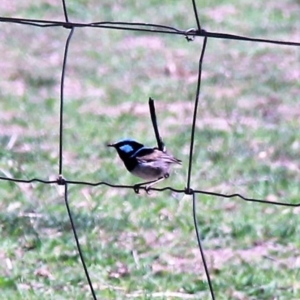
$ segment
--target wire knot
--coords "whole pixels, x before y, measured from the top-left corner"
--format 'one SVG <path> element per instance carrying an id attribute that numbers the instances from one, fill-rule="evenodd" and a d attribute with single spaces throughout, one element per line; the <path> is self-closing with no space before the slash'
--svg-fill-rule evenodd
<path id="1" fill-rule="evenodd" d="M 193 41 L 197 32 L 198 31 L 194 28 L 191 28 L 185 31 L 185 35 L 186 33 L 185 37 L 188 42 L 189 42 Z"/>
<path id="2" fill-rule="evenodd" d="M 188 195 L 193 195 L 194 194 L 194 190 L 190 188 L 187 188 L 186 186 L 185 190 L 185 194 Z"/>
<path id="3" fill-rule="evenodd" d="M 74 25 L 73 27 L 73 24 L 69 23 L 65 23 L 63 26 L 64 28 L 69 29 L 73 29 Z"/>
<path id="4" fill-rule="evenodd" d="M 66 181 L 62 175 L 60 174 L 57 179 L 57 184 L 60 185 L 65 185 L 66 183 Z"/>

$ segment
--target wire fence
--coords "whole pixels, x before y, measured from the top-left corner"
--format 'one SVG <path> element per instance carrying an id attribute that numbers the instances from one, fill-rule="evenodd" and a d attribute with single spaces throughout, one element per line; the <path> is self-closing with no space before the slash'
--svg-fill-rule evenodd
<path id="1" fill-rule="evenodd" d="M 178 189 L 168 186 L 161 188 L 151 188 L 153 191 L 162 192 L 167 190 L 192 196 L 193 204 L 193 218 L 197 241 L 207 280 L 211 298 L 215 300 L 215 293 L 212 282 L 210 278 L 209 268 L 206 262 L 204 250 L 202 246 L 200 230 L 198 224 L 196 212 L 197 196 L 199 194 L 225 198 L 238 198 L 244 201 L 272 205 L 291 207 L 299 207 L 300 203 L 290 203 L 282 201 L 270 201 L 263 199 L 250 198 L 239 193 L 225 194 L 202 190 L 194 189 L 191 184 L 193 161 L 195 132 L 199 99 L 201 92 L 201 88 L 202 68 L 207 44 L 210 39 L 222 39 L 274 44 L 300 47 L 300 42 L 288 41 L 281 41 L 270 39 L 253 38 L 249 37 L 218 32 L 213 32 L 207 31 L 202 28 L 198 13 L 198 8 L 195 0 L 191 0 L 196 24 L 196 28 L 182 30 L 174 27 L 156 24 L 146 23 L 112 22 L 98 22 L 88 23 L 70 22 L 68 15 L 68 9 L 65 0 L 62 0 L 65 22 L 59 21 L 5 17 L 0 17 L 0 22 L 20 24 L 26 26 L 33 26 L 45 28 L 50 27 L 62 27 L 70 31 L 66 41 L 61 75 L 60 86 L 59 135 L 59 144 L 58 175 L 57 180 L 45 180 L 37 178 L 28 179 L 16 178 L 12 178 L 0 176 L 0 180 L 18 183 L 29 183 L 38 182 L 44 184 L 55 184 L 64 186 L 64 194 L 65 204 L 72 228 L 78 252 L 93 299 L 98 299 L 85 262 L 84 255 L 80 245 L 76 229 L 68 199 L 68 186 L 73 185 L 98 186 L 107 186 L 111 188 L 136 190 L 134 185 L 122 185 L 114 184 L 104 181 L 97 182 L 81 181 L 72 180 L 64 177 L 64 164 L 63 160 L 64 144 L 64 86 L 65 74 L 70 44 L 74 31 L 78 28 L 86 27 L 93 28 L 100 28 L 110 30 L 136 31 L 143 32 L 150 32 L 154 34 L 179 35 L 186 37 L 187 41 L 192 41 L 197 37 L 203 38 L 202 49 L 200 53 L 198 68 L 198 76 L 195 96 L 190 139 L 188 171 L 186 182 L 186 187 L 183 189 Z M 142 185 L 139 189 L 146 189 Z"/>

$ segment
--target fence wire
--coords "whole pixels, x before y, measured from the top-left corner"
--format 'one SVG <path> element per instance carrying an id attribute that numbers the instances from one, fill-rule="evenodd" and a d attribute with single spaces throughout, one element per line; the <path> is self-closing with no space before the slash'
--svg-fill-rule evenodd
<path id="1" fill-rule="evenodd" d="M 64 123 L 64 82 L 70 43 L 75 30 L 83 27 L 142 32 L 146 32 L 185 36 L 189 42 L 198 37 L 203 37 L 202 49 L 200 55 L 198 69 L 198 76 L 191 129 L 188 173 L 186 183 L 186 187 L 182 189 L 178 189 L 168 186 L 161 188 L 152 188 L 150 189 L 158 192 L 169 191 L 180 193 L 192 196 L 193 210 L 193 218 L 198 246 L 207 280 L 211 299 L 215 299 L 215 294 L 212 282 L 210 278 L 209 268 L 206 262 L 205 255 L 201 240 L 196 211 L 197 195 L 206 195 L 225 198 L 238 198 L 244 201 L 272 205 L 291 207 L 299 207 L 300 203 L 290 203 L 282 201 L 272 201 L 261 199 L 250 198 L 238 193 L 230 194 L 225 194 L 195 189 L 191 188 L 191 174 L 193 163 L 195 132 L 201 84 L 202 70 L 206 46 L 209 39 L 221 39 L 234 40 L 290 46 L 300 46 L 300 42 L 256 38 L 218 32 L 212 32 L 204 30 L 201 25 L 198 13 L 198 8 L 195 0 L 191 0 L 195 19 L 197 27 L 183 30 L 170 26 L 148 23 L 120 22 L 97 22 L 87 23 L 73 22 L 69 21 L 67 3 L 63 0 L 62 1 L 63 10 L 65 21 L 59 21 L 6 17 L 0 17 L 0 22 L 9 23 L 46 28 L 49 27 L 62 27 L 70 30 L 65 45 L 60 84 L 59 136 L 59 150 L 58 175 L 56 180 L 45 180 L 37 178 L 28 179 L 16 178 L 12 178 L 0 176 L 0 180 L 18 183 L 29 183 L 37 182 L 43 184 L 55 184 L 64 186 L 64 198 L 74 237 L 78 252 L 93 299 L 97 299 L 96 293 L 93 286 L 79 241 L 76 227 L 69 204 L 68 189 L 68 185 L 105 186 L 120 189 L 131 189 L 135 191 L 136 187 L 133 185 L 122 185 L 114 184 L 104 181 L 95 182 L 83 181 L 75 181 L 63 177 L 63 153 L 64 149 L 63 145 Z M 142 185 L 139 189 L 146 190 Z"/>

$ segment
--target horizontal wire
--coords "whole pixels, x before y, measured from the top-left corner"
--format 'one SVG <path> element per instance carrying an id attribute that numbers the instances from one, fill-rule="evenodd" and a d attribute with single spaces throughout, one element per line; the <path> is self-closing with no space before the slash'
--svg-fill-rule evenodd
<path id="1" fill-rule="evenodd" d="M 218 32 L 207 31 L 203 29 L 199 30 L 193 28 L 186 30 L 182 30 L 171 26 L 148 23 L 140 23 L 118 22 L 102 22 L 82 23 L 74 22 L 54 21 L 34 19 L 13 18 L 7 17 L 0 17 L 0 22 L 7 22 L 19 24 L 26 25 L 41 27 L 63 27 L 67 28 L 82 27 L 103 28 L 107 29 L 124 30 L 134 31 L 151 32 L 167 34 L 174 34 L 194 37 L 198 36 L 203 37 L 207 37 L 221 39 L 234 40 L 256 42 L 267 43 L 290 46 L 300 46 L 300 41 L 283 41 L 271 39 L 266 39 L 249 37 L 240 35 L 230 34 Z"/>
<path id="2" fill-rule="evenodd" d="M 12 178 L 0 176 L 0 180 L 13 182 L 18 183 L 30 183 L 37 182 L 47 184 L 56 184 L 58 183 L 57 180 L 45 180 L 37 178 L 27 179 L 22 179 Z"/>
<path id="3" fill-rule="evenodd" d="M 168 186 L 161 188 L 150 188 L 149 191 L 158 191 L 156 192 L 170 191 L 178 193 L 183 193 L 188 195 L 197 194 L 203 194 L 203 195 L 219 197 L 224 198 L 239 198 L 245 201 L 251 202 L 255 202 L 265 204 L 269 204 L 281 206 L 296 207 L 300 206 L 300 203 L 289 203 L 277 201 L 271 201 L 260 199 L 246 197 L 238 193 L 230 194 L 226 194 L 201 190 L 194 189 L 190 188 L 190 189 L 185 188 L 181 189 L 177 189 L 170 186 Z M 4 177 L 0 176 L 0 181 L 7 181 L 19 183 L 30 183 L 37 182 L 45 184 L 54 184 L 63 185 L 66 183 L 73 185 L 84 185 L 96 187 L 102 185 L 114 188 L 125 189 L 131 189 L 133 190 L 137 187 L 134 185 L 128 185 L 114 184 L 104 181 L 96 182 L 84 181 L 68 180 L 60 177 L 56 180 L 45 180 L 37 178 L 27 179 L 29 180 L 23 179 L 19 179 Z M 141 186 L 138 190 L 145 190 L 146 192 L 146 187 Z"/>

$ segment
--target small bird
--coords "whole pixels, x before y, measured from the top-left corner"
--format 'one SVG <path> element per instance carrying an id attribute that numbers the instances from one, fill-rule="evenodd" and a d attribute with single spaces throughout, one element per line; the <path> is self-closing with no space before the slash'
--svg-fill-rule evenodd
<path id="1" fill-rule="evenodd" d="M 109 147 L 114 147 L 117 151 L 125 166 L 130 173 L 136 176 L 149 181 L 149 182 L 142 183 L 135 185 L 135 190 L 138 194 L 138 187 L 145 185 L 147 186 L 145 188 L 148 193 L 149 188 L 155 184 L 169 177 L 169 171 L 172 164 L 176 164 L 181 165 L 181 161 L 170 154 L 166 152 L 162 151 L 157 148 L 146 147 L 142 144 L 132 139 L 124 139 L 114 143 L 106 145 Z"/>

